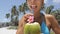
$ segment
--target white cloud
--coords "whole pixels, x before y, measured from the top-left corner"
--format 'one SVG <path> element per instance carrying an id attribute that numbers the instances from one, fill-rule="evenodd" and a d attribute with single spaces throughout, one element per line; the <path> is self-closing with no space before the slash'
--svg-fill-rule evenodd
<path id="1" fill-rule="evenodd" d="M 47 0 L 44 0 L 44 3 L 47 3 Z"/>
<path id="2" fill-rule="evenodd" d="M 53 0 L 54 3 L 60 3 L 60 0 Z"/>

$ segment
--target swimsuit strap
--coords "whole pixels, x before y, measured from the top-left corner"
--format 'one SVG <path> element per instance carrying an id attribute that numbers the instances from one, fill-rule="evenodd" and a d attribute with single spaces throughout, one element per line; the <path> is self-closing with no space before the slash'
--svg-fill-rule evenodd
<path id="1" fill-rule="evenodd" d="M 45 34 L 50 34 L 50 32 L 46 24 L 45 25 L 45 21 L 42 21 L 41 28 L 41 32 Z"/>
<path id="2" fill-rule="evenodd" d="M 44 19 L 43 19 L 41 25 L 41 32 L 44 34 L 50 34 L 50 32 L 46 24 L 45 19 Z M 45 13 L 41 12 L 40 13 L 42 16 L 44 18 L 45 14 L 44 16 Z"/>

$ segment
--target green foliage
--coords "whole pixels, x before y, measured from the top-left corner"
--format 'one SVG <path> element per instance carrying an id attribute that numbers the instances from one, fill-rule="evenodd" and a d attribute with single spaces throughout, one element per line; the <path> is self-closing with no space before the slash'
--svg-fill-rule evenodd
<path id="1" fill-rule="evenodd" d="M 17 12 L 16 7 L 17 6 L 13 6 L 11 10 L 11 14 L 14 15 L 16 15 L 16 10 Z"/>
<path id="2" fill-rule="evenodd" d="M 11 26 L 6 29 L 17 29 L 17 26 Z"/>
<path id="3" fill-rule="evenodd" d="M 24 12 L 30 9 L 27 7 L 27 3 L 26 2 L 24 3 L 23 4 L 19 6 L 19 10 L 21 13 L 22 11 L 24 15 L 26 12 Z"/>
<path id="4" fill-rule="evenodd" d="M 6 16 L 7 20 L 10 16 L 10 13 L 7 13 Z"/>
<path id="5" fill-rule="evenodd" d="M 55 7 L 52 5 L 48 7 L 47 6 L 46 13 L 49 14 L 53 11 L 51 10 Z"/>
<path id="6" fill-rule="evenodd" d="M 11 22 L 15 25 L 17 26 L 18 24 L 18 19 L 19 13 L 15 5 L 14 5 L 11 10 Z"/>

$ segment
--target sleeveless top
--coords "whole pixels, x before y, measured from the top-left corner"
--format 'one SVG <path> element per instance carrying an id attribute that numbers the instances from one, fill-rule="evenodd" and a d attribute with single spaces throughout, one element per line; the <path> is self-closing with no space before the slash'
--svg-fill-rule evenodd
<path id="1" fill-rule="evenodd" d="M 44 19 L 43 18 L 41 25 L 41 33 L 44 34 L 50 34 L 50 32 L 46 24 Z M 45 13 L 41 12 L 40 13 L 43 17 Z"/>

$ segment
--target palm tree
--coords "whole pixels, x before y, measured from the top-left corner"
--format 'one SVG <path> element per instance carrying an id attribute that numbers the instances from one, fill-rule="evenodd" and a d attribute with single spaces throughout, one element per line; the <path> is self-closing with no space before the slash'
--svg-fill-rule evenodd
<path id="1" fill-rule="evenodd" d="M 48 14 L 50 14 L 52 11 L 54 7 L 52 4 L 51 6 L 47 7 L 46 12 Z"/>
<path id="2" fill-rule="evenodd" d="M 24 8 L 26 11 L 29 10 L 29 9 L 26 2 L 25 1 L 24 6 L 26 8 Z"/>
<path id="3" fill-rule="evenodd" d="M 25 14 L 25 10 L 23 5 L 21 5 L 19 6 L 19 10 L 21 13 L 22 11 L 24 15 Z"/>
<path id="4" fill-rule="evenodd" d="M 16 6 L 13 6 L 11 10 L 11 22 L 15 25 L 17 26 L 18 24 L 18 19 L 19 13 L 16 8 Z M 17 18 L 17 19 L 16 20 L 16 18 Z"/>
<path id="5" fill-rule="evenodd" d="M 60 10 L 58 9 L 55 11 L 57 12 L 56 14 L 56 18 L 59 22 L 60 18 Z"/>
<path id="6" fill-rule="evenodd" d="M 10 13 L 7 13 L 6 16 L 7 20 L 10 16 Z M 8 22 L 6 22 L 6 25 L 9 26 Z"/>
<path id="7" fill-rule="evenodd" d="M 10 16 L 10 13 L 7 13 L 6 16 L 7 20 Z"/>
<path id="8" fill-rule="evenodd" d="M 17 15 L 15 18 L 15 24 L 17 27 L 18 24 L 18 20 L 19 22 L 18 17 Z"/>
<path id="9" fill-rule="evenodd" d="M 60 15 L 60 10 L 57 9 L 53 11 L 50 13 L 56 17 L 59 15 Z"/>
<path id="10" fill-rule="evenodd" d="M 16 10 L 17 12 L 16 7 L 17 6 L 13 6 L 11 10 L 11 14 L 14 15 L 16 15 Z"/>
<path id="11" fill-rule="evenodd" d="M 24 13 L 22 14 L 26 14 L 25 10 L 26 11 L 30 9 L 27 7 L 26 1 L 25 3 L 19 6 L 19 11 L 22 12 Z"/>

